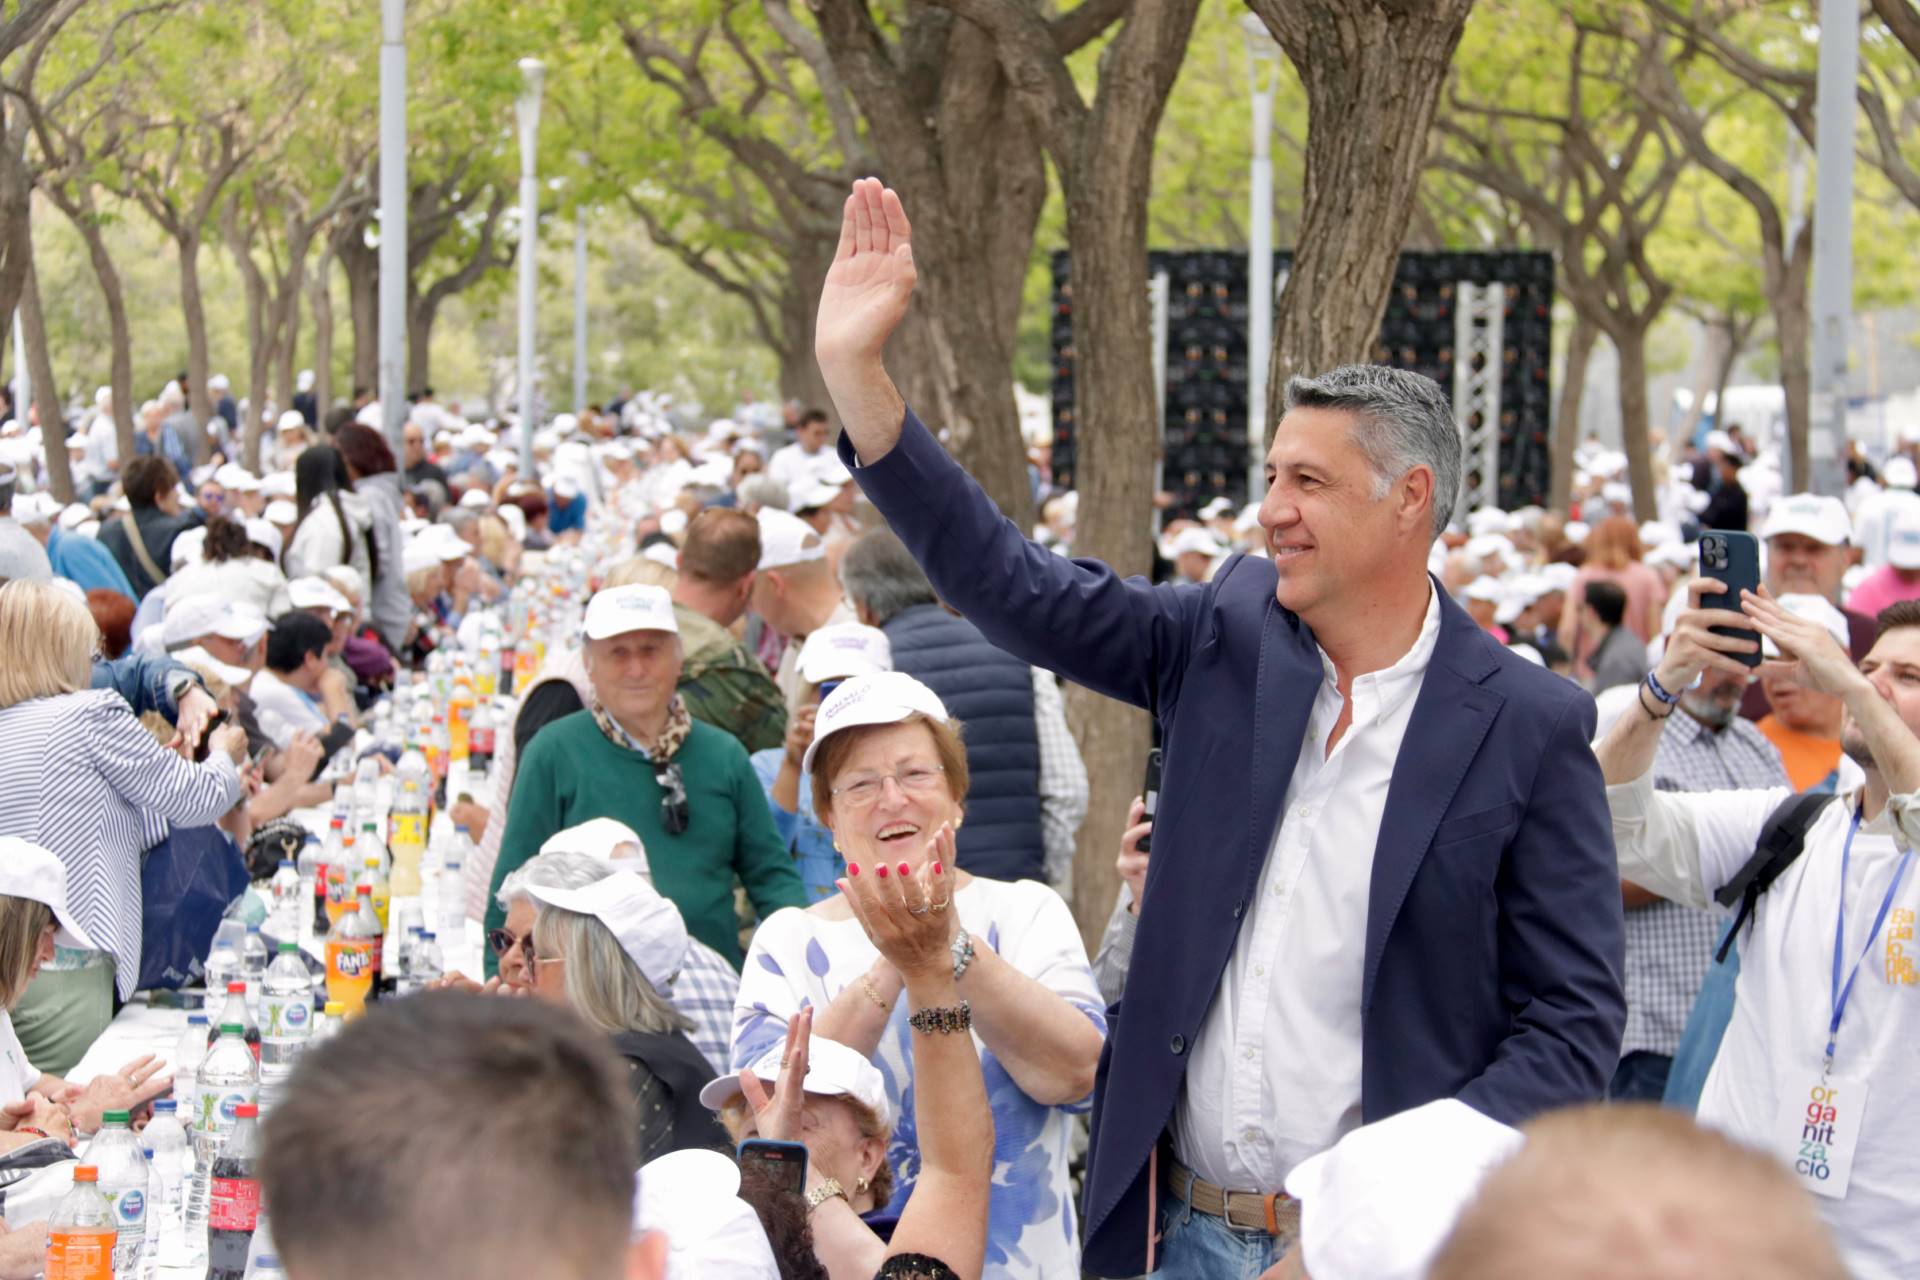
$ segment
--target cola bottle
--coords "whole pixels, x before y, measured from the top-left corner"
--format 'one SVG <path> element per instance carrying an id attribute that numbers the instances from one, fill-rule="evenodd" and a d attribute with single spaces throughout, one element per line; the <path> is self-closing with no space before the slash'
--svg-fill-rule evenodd
<path id="1" fill-rule="evenodd" d="M 261 1195 L 257 1165 L 259 1150 L 257 1131 L 258 1106 L 248 1103 L 237 1108 L 237 1124 L 228 1137 L 212 1167 L 207 1280 L 245 1280 L 250 1245 L 260 1217 Z"/>

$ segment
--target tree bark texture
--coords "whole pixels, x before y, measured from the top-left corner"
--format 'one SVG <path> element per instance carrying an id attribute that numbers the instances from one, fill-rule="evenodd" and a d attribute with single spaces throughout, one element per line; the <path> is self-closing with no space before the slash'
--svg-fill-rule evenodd
<path id="1" fill-rule="evenodd" d="M 1552 430 L 1550 459 L 1549 509 L 1561 512 L 1569 510 L 1574 452 L 1579 440 L 1581 406 L 1591 357 L 1598 335 L 1598 328 L 1576 308 L 1561 375 L 1559 399 Z"/>
<path id="2" fill-rule="evenodd" d="M 112 397 L 118 455 L 122 467 L 135 456 L 131 338 L 123 285 L 101 231 L 101 222 L 90 187 L 75 190 L 47 187 L 44 192 L 77 229 L 86 247 L 89 261 L 101 290 L 108 315 L 110 350 L 109 384 Z"/>
<path id="3" fill-rule="evenodd" d="M 331 286 L 332 282 L 333 252 L 330 238 L 323 242 L 319 258 L 309 286 L 315 334 L 314 345 L 315 399 L 317 423 L 323 426 L 331 408 L 333 349 L 335 333 Z"/>
<path id="4" fill-rule="evenodd" d="M 1628 459 L 1628 477 L 1632 489 L 1636 522 L 1644 523 L 1657 518 L 1656 492 L 1651 465 L 1649 412 L 1646 358 L 1646 327 L 1620 323 L 1608 329 L 1608 336 L 1615 346 L 1618 357 L 1618 395 L 1620 403 L 1623 449 Z"/>
<path id="5" fill-rule="evenodd" d="M 69 456 L 66 446 L 66 425 L 52 363 L 35 272 L 30 262 L 23 280 L 20 298 L 20 315 L 34 401 L 42 434 L 49 487 L 54 497 L 64 505 L 76 501 Z"/>
<path id="6" fill-rule="evenodd" d="M 1248 0 L 1298 71 L 1308 95 L 1308 130 L 1302 222 L 1291 273 L 1276 307 L 1267 396 L 1269 424 L 1279 422 L 1287 378 L 1370 359 L 1425 165 L 1428 129 L 1472 0 Z"/>
<path id="7" fill-rule="evenodd" d="M 204 426 L 215 416 L 215 405 L 208 385 L 212 370 L 204 303 L 198 261 L 202 238 L 197 225 L 174 237 L 179 267 L 181 304 L 188 348 L 186 391 L 198 429 L 189 447 L 196 462 L 205 463 L 212 443 Z"/>
<path id="8" fill-rule="evenodd" d="M 0 94 L 0 316 L 11 316 L 19 302 L 31 261 L 30 205 L 34 178 L 24 159 L 25 130 L 22 107 Z"/>
<path id="9" fill-rule="evenodd" d="M 378 251 L 365 244 L 365 234 L 372 216 L 369 210 L 343 227 L 334 239 L 334 246 L 348 290 L 349 312 L 353 343 L 352 380 L 354 392 L 377 387 L 379 346 L 378 281 Z"/>
<path id="10" fill-rule="evenodd" d="M 269 286 L 251 250 L 259 231 L 257 212 L 249 213 L 243 224 L 237 198 L 224 205 L 222 222 L 223 230 L 243 281 L 248 342 L 248 405 L 243 438 L 244 466 L 260 474 L 261 439 L 263 434 L 273 351 L 269 320 Z"/>

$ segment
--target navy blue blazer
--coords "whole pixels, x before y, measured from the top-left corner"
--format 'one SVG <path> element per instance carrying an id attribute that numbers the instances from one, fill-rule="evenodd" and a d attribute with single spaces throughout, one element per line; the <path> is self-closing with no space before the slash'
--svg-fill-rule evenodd
<path id="1" fill-rule="evenodd" d="M 908 411 L 900 443 L 880 461 L 862 467 L 843 436 L 841 457 L 944 597 L 998 646 L 1101 693 L 1151 710 L 1164 725 L 1165 776 L 1130 976 L 1101 1057 L 1086 1188 L 1084 1267 L 1097 1275 L 1134 1275 L 1144 1271 L 1149 1223 L 1148 1163 L 1178 1100 L 1190 1050 L 1212 1000 L 1268 853 L 1323 670 L 1311 630 L 1275 600 L 1276 572 L 1265 558 L 1233 557 L 1206 586 L 1154 586 L 1091 560 L 1068 560 L 1028 541 Z M 1362 973 L 1362 1111 L 1366 1122 L 1452 1096 L 1505 1123 L 1601 1097 L 1617 1062 L 1624 1024 L 1622 907 L 1603 779 L 1589 745 L 1597 722 L 1593 699 L 1569 681 L 1520 659 L 1481 630 L 1442 592 L 1439 636 L 1395 766 L 1373 863 Z"/>

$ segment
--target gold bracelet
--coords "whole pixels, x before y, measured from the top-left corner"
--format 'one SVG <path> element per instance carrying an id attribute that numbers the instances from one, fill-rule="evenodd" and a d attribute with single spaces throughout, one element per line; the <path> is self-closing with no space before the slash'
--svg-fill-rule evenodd
<path id="1" fill-rule="evenodd" d="M 881 997 L 874 984 L 870 974 L 862 973 L 860 981 L 865 992 L 872 1001 L 885 1012 L 891 1013 L 892 1006 Z"/>

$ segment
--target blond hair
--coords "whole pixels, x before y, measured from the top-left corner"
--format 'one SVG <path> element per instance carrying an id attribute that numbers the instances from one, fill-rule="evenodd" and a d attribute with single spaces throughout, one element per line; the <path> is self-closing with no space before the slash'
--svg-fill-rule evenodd
<path id="1" fill-rule="evenodd" d="M 1684 1114 L 1647 1105 L 1581 1107 L 1553 1113 L 1525 1126 L 1526 1145 L 1484 1181 L 1429 1270 L 1430 1280 L 1616 1280 L 1675 1280 L 1737 1276 L 1747 1280 L 1841 1280 L 1846 1275 L 1812 1203 L 1773 1157 L 1698 1126 Z"/>
<path id="2" fill-rule="evenodd" d="M 11 1007 L 24 992 L 45 929 L 55 921 L 52 911 L 46 904 L 37 900 L 0 894 L 0 1011 Z"/>
<path id="3" fill-rule="evenodd" d="M 91 685 L 92 660 L 100 642 L 100 631 L 87 607 L 54 587 L 19 579 L 0 587 L 0 707 L 9 707 L 27 700 L 86 690 Z"/>
<path id="4" fill-rule="evenodd" d="M 658 586 L 671 591 L 677 583 L 678 575 L 675 570 L 643 556 L 637 556 L 624 561 L 610 570 L 602 584 L 602 590 L 627 585 L 649 585 Z"/>

